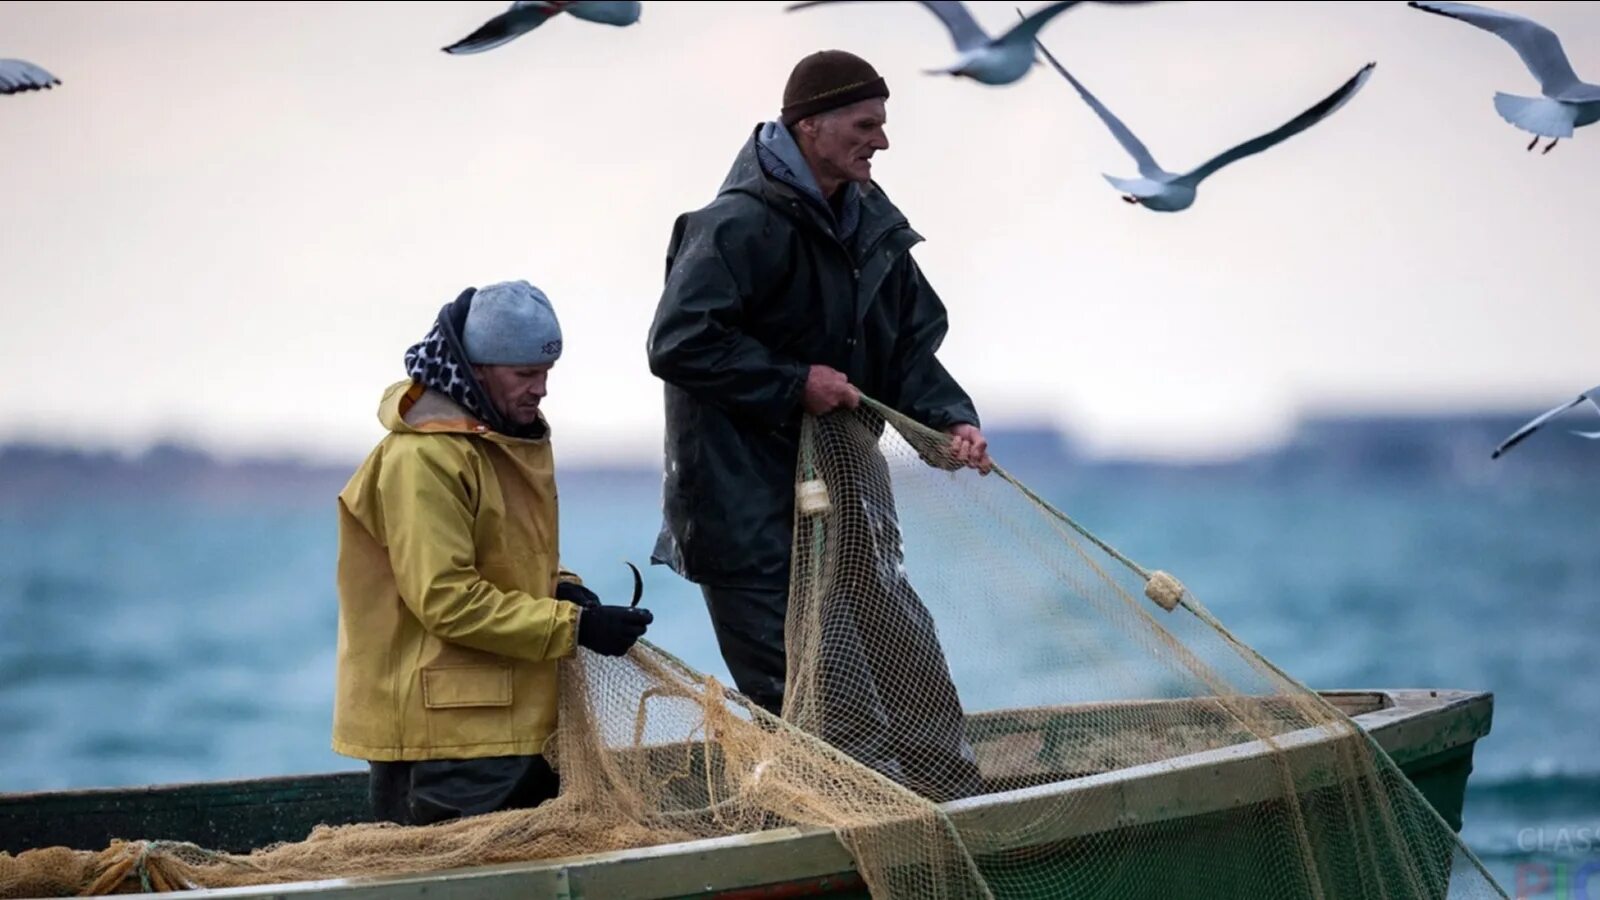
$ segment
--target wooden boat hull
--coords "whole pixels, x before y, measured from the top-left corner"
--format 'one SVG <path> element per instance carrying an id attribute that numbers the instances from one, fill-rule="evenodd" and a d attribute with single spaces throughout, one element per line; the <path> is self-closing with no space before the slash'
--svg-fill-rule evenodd
<path id="1" fill-rule="evenodd" d="M 1293 841 L 1291 834 L 1252 827 L 1250 843 L 1240 846 L 1238 823 L 1272 815 L 1276 791 L 1272 756 L 1246 746 L 1188 754 L 1112 771 L 1061 780 L 1047 746 L 1038 748 L 1039 772 L 1014 772 L 1010 782 L 990 786 L 993 793 L 945 804 L 945 811 L 965 833 L 999 835 L 1017 833 L 1008 823 L 1054 822 L 1046 829 L 1030 828 L 1026 846 L 970 846 L 981 864 L 1003 860 L 1007 887 L 1035 897 L 1056 896 L 1066 884 L 1101 886 L 1106 897 L 1267 896 L 1284 891 L 1284 874 L 1239 859 L 1297 859 L 1294 846 L 1262 847 L 1262 838 Z M 866 890 L 844 846 L 827 830 L 787 828 L 752 834 L 581 857 L 385 878 L 344 879 L 192 893 L 214 897 L 473 898 L 866 897 Z M 316 823 L 341 824 L 367 820 L 366 773 L 359 772 L 140 788 L 0 795 L 0 850 L 11 852 L 51 845 L 100 850 L 116 837 L 180 840 L 231 852 L 303 838 Z M 1459 830 L 1474 746 L 1490 730 L 1493 697 L 1487 693 L 1419 690 L 1323 693 L 1378 741 L 1452 829 Z M 1106 706 L 986 712 L 969 718 L 973 741 L 1026 740 L 1089 715 L 1104 728 Z M 1339 790 L 1332 777 L 1317 787 L 1329 761 L 1326 737 L 1297 734 L 1282 742 L 1309 800 L 1320 790 Z M 1339 871 L 1320 874 L 1325 896 L 1341 896 Z M 1450 859 L 1439 859 L 1428 896 L 1449 877 Z M 1187 700 L 1115 705 L 1133 711 Z M 1048 814 L 1069 804 L 1071 817 Z"/>

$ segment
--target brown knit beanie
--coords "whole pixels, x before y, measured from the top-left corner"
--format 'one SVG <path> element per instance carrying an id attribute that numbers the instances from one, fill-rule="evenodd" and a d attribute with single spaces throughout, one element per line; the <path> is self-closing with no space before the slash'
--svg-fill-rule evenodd
<path id="1" fill-rule="evenodd" d="M 785 126 L 791 126 L 802 119 L 868 99 L 889 97 L 889 91 L 883 79 L 869 63 L 857 56 L 839 49 L 815 52 L 803 58 L 792 71 L 784 91 L 781 119 Z"/>

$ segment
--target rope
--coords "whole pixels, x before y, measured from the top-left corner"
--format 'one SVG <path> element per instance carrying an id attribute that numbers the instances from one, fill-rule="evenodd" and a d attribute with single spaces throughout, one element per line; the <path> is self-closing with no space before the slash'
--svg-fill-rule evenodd
<path id="1" fill-rule="evenodd" d="M 995 462 L 992 471 L 1014 487 L 1031 501 L 1057 518 L 1143 579 L 1149 580 L 1150 572 L 1125 556 L 1067 515 L 1054 507 Z M 951 436 L 926 427 L 881 403 L 863 395 L 860 401 L 903 431 L 908 429 L 924 437 L 944 442 L 947 446 Z"/>
<path id="2" fill-rule="evenodd" d="M 115 893 L 130 876 L 136 878 L 143 893 L 152 893 L 194 890 L 201 888 L 174 868 L 173 863 L 180 867 L 187 863 L 173 851 L 181 851 L 208 864 L 251 867 L 236 857 L 203 848 L 193 843 L 167 840 L 127 842 L 119 855 L 83 893 L 89 896 Z"/>
<path id="3" fill-rule="evenodd" d="M 992 470 L 1042 510 L 1065 524 L 1147 582 L 1147 595 L 1170 610 L 1171 606 L 1155 595 L 1176 589 L 1183 595 L 1177 602 L 1220 636 L 1243 657 L 1263 667 L 1291 686 L 1307 695 L 1323 712 L 1342 720 L 1365 737 L 1371 747 L 1381 755 L 1387 757 L 1375 738 L 1324 697 L 1299 681 L 1238 638 L 1171 576 L 1164 572 L 1149 570 L 1124 555 L 1023 484 L 995 462 Z M 946 446 L 950 444 L 951 436 L 927 427 L 878 401 L 862 394 L 861 403 L 880 415 L 904 434 L 908 432 Z M 1509 899 L 1485 865 L 1464 841 L 1457 840 L 1455 845 L 1500 894 Z M 1447 833 L 1455 832 L 1410 779 L 1402 776 L 1401 780 L 1417 795 L 1417 800 Z"/>

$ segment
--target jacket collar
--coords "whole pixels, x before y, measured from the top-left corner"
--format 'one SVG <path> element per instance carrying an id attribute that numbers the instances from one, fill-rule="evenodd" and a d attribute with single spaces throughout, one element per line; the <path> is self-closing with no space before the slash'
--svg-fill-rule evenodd
<path id="1" fill-rule="evenodd" d="M 838 211 L 823 193 L 806 158 L 787 127 L 780 122 L 766 122 L 759 128 L 756 145 L 758 161 L 764 174 L 794 190 L 817 210 L 820 216 L 830 223 L 837 237 L 847 244 L 854 235 L 860 221 L 861 189 L 858 184 L 848 183 L 841 186 Z"/>
<path id="2" fill-rule="evenodd" d="M 758 155 L 761 125 L 752 128 L 719 189 L 719 194 L 744 194 L 757 198 L 770 210 L 836 237 L 830 219 L 824 219 L 813 203 L 789 185 L 768 175 L 761 166 Z M 860 218 L 851 245 L 857 248 L 870 248 L 891 231 L 909 225 L 907 218 L 889 199 L 879 185 L 874 181 L 860 188 Z"/>
<path id="3" fill-rule="evenodd" d="M 395 433 L 448 434 L 475 435 L 506 444 L 547 442 L 549 438 L 549 427 L 541 412 L 542 433 L 536 437 L 519 437 L 500 433 L 441 392 L 414 380 L 406 380 L 391 384 L 383 393 L 378 416 L 380 422 L 387 430 Z"/>

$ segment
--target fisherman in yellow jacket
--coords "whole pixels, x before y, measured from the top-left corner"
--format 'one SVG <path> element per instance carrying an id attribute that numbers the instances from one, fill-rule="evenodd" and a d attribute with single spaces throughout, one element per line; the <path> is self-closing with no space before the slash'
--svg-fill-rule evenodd
<path id="1" fill-rule="evenodd" d="M 549 427 L 540 410 L 549 372 L 563 351 L 559 325 L 548 297 L 524 280 L 468 289 L 442 309 L 431 332 L 404 356 L 409 379 L 387 388 L 378 415 L 388 432 L 339 495 L 339 626 L 333 750 L 370 763 L 375 818 L 404 824 L 424 824 L 511 808 L 533 807 L 557 795 L 558 779 L 541 754 L 557 723 L 558 660 L 580 647 L 612 656 L 625 654 L 653 619 L 647 610 L 605 605 L 560 564 L 557 495 Z"/>

